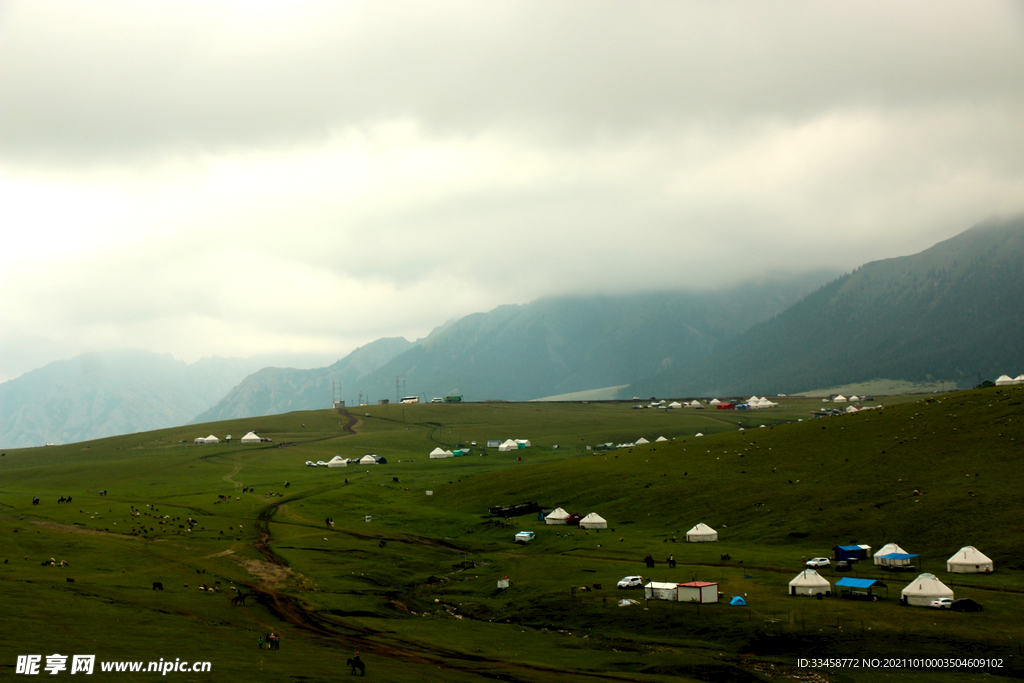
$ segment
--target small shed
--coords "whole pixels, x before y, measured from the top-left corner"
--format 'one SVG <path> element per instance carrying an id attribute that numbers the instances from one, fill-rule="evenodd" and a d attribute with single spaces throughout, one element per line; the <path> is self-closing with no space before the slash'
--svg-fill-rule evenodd
<path id="1" fill-rule="evenodd" d="M 579 525 L 581 529 L 607 529 L 607 520 L 606 520 L 595 512 L 591 512 L 580 520 Z"/>
<path id="2" fill-rule="evenodd" d="M 486 443 L 486 448 L 499 448 L 502 442 L 499 440 L 489 439 Z"/>
<path id="3" fill-rule="evenodd" d="M 694 602 L 704 604 L 718 602 L 718 583 L 698 581 L 694 581 L 677 585 L 677 600 L 681 602 Z"/>
<path id="4" fill-rule="evenodd" d="M 814 569 L 808 568 L 801 572 L 789 582 L 789 594 L 794 596 L 801 595 L 812 595 L 823 594 L 827 596 L 831 594 L 831 584 Z"/>
<path id="5" fill-rule="evenodd" d="M 951 573 L 990 573 L 995 569 L 992 560 L 972 546 L 965 546 L 947 560 L 947 571 Z"/>
<path id="6" fill-rule="evenodd" d="M 865 545 L 843 545 L 833 547 L 834 559 L 840 561 L 844 560 L 849 561 L 857 561 L 871 557 L 871 546 Z"/>
<path id="7" fill-rule="evenodd" d="M 905 605 L 918 606 L 929 606 L 932 601 L 939 598 L 953 598 L 955 594 L 936 577 L 929 573 L 923 573 L 901 591 L 901 603 Z"/>
<path id="8" fill-rule="evenodd" d="M 677 584 L 651 581 L 644 586 L 645 593 L 644 597 L 647 599 L 656 599 L 674 601 L 678 600 Z"/>
<path id="9" fill-rule="evenodd" d="M 719 536 L 715 530 L 703 523 L 699 523 L 687 532 L 686 536 L 687 542 L 716 542 Z"/>

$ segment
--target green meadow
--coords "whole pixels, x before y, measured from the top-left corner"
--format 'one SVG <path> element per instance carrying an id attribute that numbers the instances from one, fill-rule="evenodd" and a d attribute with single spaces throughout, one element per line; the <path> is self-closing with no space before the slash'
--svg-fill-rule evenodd
<path id="1" fill-rule="evenodd" d="M 812 420 L 821 398 L 784 397 L 777 408 L 753 411 L 634 409 L 634 402 L 486 403 L 368 406 L 235 420 L 42 448 L 9 450 L 0 458 L 0 585 L 8 635 L 0 644 L 0 678 L 14 678 L 20 655 L 95 655 L 98 661 L 209 661 L 210 673 L 169 672 L 166 678 L 181 681 L 321 681 L 349 675 L 346 659 L 360 652 L 369 678 L 381 681 L 838 681 L 988 681 L 1023 677 L 1024 561 L 1020 558 L 1024 488 L 1024 387 L 1003 387 L 974 391 L 876 398 L 882 409 Z M 810 557 L 831 555 L 832 546 L 865 543 L 876 549 L 891 541 L 920 556 L 914 573 L 891 573 L 861 562 L 847 575 L 884 581 L 877 602 L 788 596 L 787 585 Z M 617 580 L 633 573 L 658 582 L 718 582 L 723 601 L 703 605 L 644 600 L 643 591 L 616 590 Z M 978 614 L 899 606 L 900 590 L 921 572 L 932 572 L 960 597 L 971 597 L 986 607 Z M 528 501 L 608 519 L 605 531 L 546 525 L 535 513 L 505 519 L 489 514 L 489 507 Z M 949 575 L 944 561 L 964 545 L 974 545 L 996 562 L 991 575 Z M 800 660 L 820 658 L 909 662 L 899 667 L 799 667 Z M 324 468 L 304 464 L 371 453 L 387 458 L 387 464 Z M 717 543 L 685 543 L 686 531 L 701 521 L 719 531 Z M 913 660 L 985 659 L 989 666 L 914 666 Z M 530 448 L 503 454 L 486 441 L 529 438 Z M 465 457 L 430 460 L 432 448 L 468 447 Z M 93 675 L 129 680 L 151 680 L 154 673 L 100 672 Z M 237 440 L 251 429 L 273 441 L 243 446 Z M 258 648 L 258 639 L 272 632 L 281 638 L 280 650 Z M 650 444 L 598 451 L 596 445 L 631 443 L 644 436 Z M 233 441 L 198 445 L 193 440 L 211 433 Z M 537 533 L 525 546 L 512 540 L 523 529 Z M 821 573 L 832 582 L 845 575 L 828 568 Z M 744 596 L 747 606 L 729 606 L 732 596 Z"/>

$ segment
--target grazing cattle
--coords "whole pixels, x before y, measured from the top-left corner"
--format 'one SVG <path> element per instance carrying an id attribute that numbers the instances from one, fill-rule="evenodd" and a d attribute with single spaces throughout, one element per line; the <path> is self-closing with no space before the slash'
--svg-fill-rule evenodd
<path id="1" fill-rule="evenodd" d="M 365 664 L 358 657 L 352 658 L 348 658 L 346 662 L 351 668 L 350 673 L 354 675 L 358 671 L 360 675 L 365 676 Z"/>
<path id="2" fill-rule="evenodd" d="M 164 590 L 164 585 L 160 582 L 153 582 L 152 585 L 152 590 Z"/>
<path id="3" fill-rule="evenodd" d="M 101 490 L 98 495 L 102 496 L 106 496 L 107 494 L 107 490 Z"/>
<path id="4" fill-rule="evenodd" d="M 49 558 L 51 559 L 42 562 L 40 566 L 55 566 L 56 564 L 54 558 Z"/>
<path id="5" fill-rule="evenodd" d="M 74 580 L 76 579 L 68 577 L 70 578 L 66 578 L 66 582 L 72 583 L 76 581 Z"/>
<path id="6" fill-rule="evenodd" d="M 731 556 L 728 553 L 720 555 L 720 560 L 723 561 L 727 561 L 731 560 Z"/>
<path id="7" fill-rule="evenodd" d="M 37 497 L 33 497 L 32 502 L 33 505 L 38 505 L 40 501 L 41 500 Z"/>

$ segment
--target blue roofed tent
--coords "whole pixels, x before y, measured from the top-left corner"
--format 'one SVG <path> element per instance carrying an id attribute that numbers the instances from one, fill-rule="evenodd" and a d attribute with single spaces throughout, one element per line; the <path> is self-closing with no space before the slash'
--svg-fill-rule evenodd
<path id="1" fill-rule="evenodd" d="M 876 564 L 884 568 L 906 568 L 912 566 L 913 558 L 919 557 L 919 554 L 900 553 L 889 553 L 884 555 L 876 555 L 874 559 Z"/>
<path id="2" fill-rule="evenodd" d="M 743 597 L 739 596 L 734 596 L 730 601 L 729 605 L 738 606 L 744 606 L 747 604 Z"/>
<path id="3" fill-rule="evenodd" d="M 848 577 L 844 577 L 836 582 L 835 586 L 837 589 L 846 588 L 850 590 L 840 592 L 840 597 L 849 598 L 857 598 L 877 600 L 877 596 L 873 595 L 873 589 L 878 588 L 886 588 L 886 597 L 888 597 L 888 586 L 879 580 Z"/>
<path id="4" fill-rule="evenodd" d="M 871 547 L 866 545 L 845 545 L 841 546 L 833 547 L 834 557 L 837 561 L 847 560 L 845 561 L 854 561 L 866 559 L 871 556 Z"/>

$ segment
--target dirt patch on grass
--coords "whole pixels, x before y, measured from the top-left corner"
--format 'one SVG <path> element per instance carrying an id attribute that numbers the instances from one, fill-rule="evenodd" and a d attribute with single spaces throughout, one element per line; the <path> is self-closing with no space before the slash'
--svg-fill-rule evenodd
<path id="1" fill-rule="evenodd" d="M 236 560 L 253 576 L 260 580 L 256 587 L 265 591 L 274 591 L 280 589 L 287 583 L 299 580 L 304 577 L 292 571 L 290 567 L 265 561 L 240 557 Z"/>

